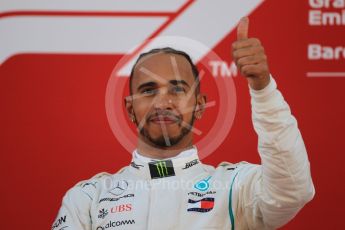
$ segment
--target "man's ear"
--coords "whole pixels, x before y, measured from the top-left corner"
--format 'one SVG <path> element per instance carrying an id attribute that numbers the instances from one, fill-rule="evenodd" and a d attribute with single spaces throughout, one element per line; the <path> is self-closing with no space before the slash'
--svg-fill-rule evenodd
<path id="1" fill-rule="evenodd" d="M 207 100 L 207 95 L 203 93 L 199 93 L 197 96 L 197 103 L 196 107 L 195 114 L 196 119 L 201 119 L 202 116 L 205 111 L 205 107 Z"/>
<path id="2" fill-rule="evenodd" d="M 130 119 L 133 123 L 135 121 L 135 117 L 133 107 L 133 100 L 132 96 L 128 96 L 124 98 L 124 101 L 128 117 L 129 117 L 129 121 Z"/>

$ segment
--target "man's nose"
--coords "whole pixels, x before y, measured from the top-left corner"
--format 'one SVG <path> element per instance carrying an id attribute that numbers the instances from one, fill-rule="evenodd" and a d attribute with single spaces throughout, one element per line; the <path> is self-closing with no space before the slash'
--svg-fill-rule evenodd
<path id="1" fill-rule="evenodd" d="M 154 108 L 157 109 L 172 109 L 173 103 L 173 99 L 171 95 L 170 96 L 168 90 L 161 90 L 157 96 L 156 96 L 154 104 Z"/>

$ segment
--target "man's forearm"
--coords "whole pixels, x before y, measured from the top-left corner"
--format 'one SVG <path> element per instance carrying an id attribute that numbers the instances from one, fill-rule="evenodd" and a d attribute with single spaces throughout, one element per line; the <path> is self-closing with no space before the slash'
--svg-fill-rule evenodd
<path id="1" fill-rule="evenodd" d="M 277 88 L 275 80 L 271 77 L 269 85 L 263 89 L 258 91 L 250 89 L 252 108 L 252 117 L 255 130 L 259 137 L 258 148 L 262 162 L 262 192 L 261 197 L 264 222 L 267 222 L 277 227 L 284 224 L 292 218 L 313 196 L 315 192 L 310 174 L 310 168 L 307 154 L 302 137 L 297 125 L 297 121 L 291 113 L 289 106 L 285 101 L 281 93 Z M 265 211 L 270 214 L 265 216 Z"/>

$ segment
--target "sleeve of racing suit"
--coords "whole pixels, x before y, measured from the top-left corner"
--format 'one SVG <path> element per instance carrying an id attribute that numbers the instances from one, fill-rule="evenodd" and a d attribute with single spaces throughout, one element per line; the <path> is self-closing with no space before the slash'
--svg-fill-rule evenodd
<path id="1" fill-rule="evenodd" d="M 310 170 L 310 166 L 305 146 L 295 118 L 291 113 L 289 106 L 284 99 L 277 87 L 275 80 L 271 76 L 269 85 L 261 90 L 254 90 L 250 88 L 252 111 L 252 118 L 255 130 L 258 136 L 258 149 L 261 159 L 261 166 L 247 164 L 243 167 L 239 167 L 237 178 L 234 179 L 234 187 L 237 199 L 236 206 L 237 212 L 236 216 L 240 215 L 239 221 L 250 229 L 275 229 L 285 224 L 294 217 L 303 206 L 313 198 L 315 191 L 311 177 Z"/>
<path id="2" fill-rule="evenodd" d="M 70 229 L 77 230 L 91 230 L 90 208 L 90 204 L 92 199 L 88 193 L 82 190 L 81 186 L 75 186 L 69 190 L 63 198 L 62 205 L 60 209 L 57 217 L 54 223 L 53 222 L 52 230 L 66 230 Z"/>

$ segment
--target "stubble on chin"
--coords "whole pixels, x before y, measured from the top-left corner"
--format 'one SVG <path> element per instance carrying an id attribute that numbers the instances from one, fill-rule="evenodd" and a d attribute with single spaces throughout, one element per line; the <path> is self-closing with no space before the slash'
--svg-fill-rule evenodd
<path id="1" fill-rule="evenodd" d="M 191 132 L 191 128 L 189 127 L 193 127 L 195 119 L 195 118 L 193 115 L 189 124 L 190 126 L 188 127 L 182 126 L 181 122 L 179 123 L 179 127 L 181 127 L 181 130 L 178 136 L 172 137 L 169 136 L 167 137 L 169 141 L 167 141 L 163 134 L 157 138 L 153 138 L 149 133 L 148 131 L 144 126 L 141 130 L 140 128 L 140 133 L 149 143 L 151 145 L 155 147 L 162 148 L 171 147 L 179 143 L 187 135 Z"/>

